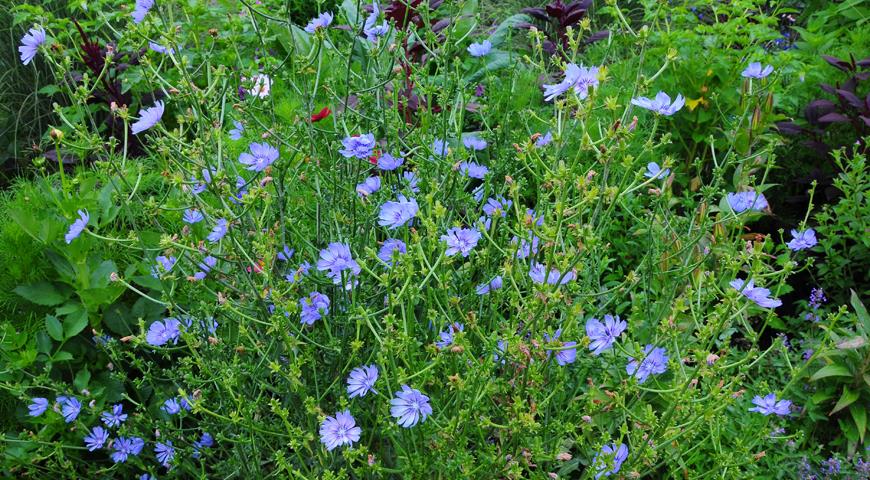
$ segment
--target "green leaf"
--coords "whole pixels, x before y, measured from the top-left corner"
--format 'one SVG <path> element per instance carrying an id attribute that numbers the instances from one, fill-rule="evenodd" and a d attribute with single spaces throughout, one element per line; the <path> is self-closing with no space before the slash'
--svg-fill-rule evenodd
<path id="1" fill-rule="evenodd" d="M 65 361 L 73 359 L 73 355 L 69 352 L 65 351 L 59 351 L 53 358 L 52 356 L 52 361 L 56 362 Z"/>
<path id="2" fill-rule="evenodd" d="M 819 370 L 811 376 L 810 381 L 815 381 L 820 379 L 829 377 L 834 376 L 840 376 L 851 377 L 852 373 L 844 366 L 837 364 L 832 364 L 824 367 Z"/>
<path id="3" fill-rule="evenodd" d="M 82 307 L 79 311 L 69 314 L 65 319 L 63 324 L 64 336 L 65 340 L 71 338 L 80 333 L 88 324 L 88 313 L 86 309 Z"/>
<path id="4" fill-rule="evenodd" d="M 91 271 L 90 278 L 90 288 L 103 288 L 109 285 L 111 281 L 110 278 L 110 274 L 117 271 L 117 265 L 111 260 L 107 260 L 100 263 L 96 268 Z"/>
<path id="5" fill-rule="evenodd" d="M 48 84 L 50 85 L 46 85 L 38 90 L 37 93 L 45 95 L 52 95 L 56 93 L 60 92 L 60 90 L 58 86 L 53 84 Z"/>
<path id="6" fill-rule="evenodd" d="M 51 338 L 57 341 L 63 341 L 63 328 L 59 320 L 55 317 L 51 315 L 46 315 L 45 321 L 46 325 L 46 329 L 48 333 Z"/>
<path id="7" fill-rule="evenodd" d="M 531 17 L 525 14 L 516 14 L 509 17 L 502 22 L 489 37 L 488 39 L 495 48 L 502 44 L 513 28 L 522 23 L 531 23 L 532 21 Z"/>
<path id="8" fill-rule="evenodd" d="M 852 417 L 856 425 L 861 442 L 863 443 L 866 431 L 867 421 L 867 410 L 865 405 L 859 403 L 859 404 L 851 406 L 849 410 Z"/>
<path id="9" fill-rule="evenodd" d="M 62 293 L 50 283 L 45 281 L 41 281 L 36 283 L 24 285 L 20 285 L 14 289 L 15 293 L 36 304 L 46 306 L 52 306 L 61 304 L 70 296 Z"/>
<path id="10" fill-rule="evenodd" d="M 860 300 L 858 296 L 854 290 L 851 290 L 850 302 L 853 308 L 854 308 L 859 319 L 865 335 L 870 335 L 870 315 L 864 305 Z"/>
<path id="11" fill-rule="evenodd" d="M 850 390 L 847 386 L 843 386 L 843 393 L 831 412 L 828 414 L 829 416 L 845 408 L 855 402 L 860 396 L 859 392 L 854 392 Z"/>
<path id="12" fill-rule="evenodd" d="M 78 371 L 74 379 L 73 383 L 75 388 L 81 391 L 88 387 L 89 382 L 91 377 L 91 374 L 85 365 L 81 370 Z"/>

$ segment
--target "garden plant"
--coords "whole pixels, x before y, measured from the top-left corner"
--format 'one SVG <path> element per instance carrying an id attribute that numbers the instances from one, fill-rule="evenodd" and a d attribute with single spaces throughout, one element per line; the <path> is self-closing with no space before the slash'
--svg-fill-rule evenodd
<path id="1" fill-rule="evenodd" d="M 870 479 L 867 415 L 870 404 L 870 171 L 870 4 L 859 0 L 579 0 L 571 2 L 456 0 L 108 0 L 33 2 L 13 0 L 0 8 L 5 34 L 0 114 L 10 146 L 0 157 L 0 470 L 4 478 L 573 479 Z"/>

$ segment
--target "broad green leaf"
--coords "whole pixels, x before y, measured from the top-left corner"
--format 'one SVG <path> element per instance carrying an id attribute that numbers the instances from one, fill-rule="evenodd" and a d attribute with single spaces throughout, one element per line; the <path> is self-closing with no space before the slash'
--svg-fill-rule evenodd
<path id="1" fill-rule="evenodd" d="M 840 398 L 829 415 L 831 415 L 845 408 L 855 402 L 860 396 L 859 392 L 854 392 L 844 385 L 842 394 Z"/>
<path id="2" fill-rule="evenodd" d="M 80 310 L 69 315 L 64 319 L 63 326 L 63 333 L 65 340 L 73 337 L 86 328 L 88 324 L 88 313 L 86 309 L 82 307 Z"/>
<path id="3" fill-rule="evenodd" d="M 494 47 L 501 45 L 505 40 L 507 36 L 511 34 L 511 30 L 521 23 L 532 23 L 532 18 L 525 14 L 516 14 L 509 17 L 502 22 L 488 38 Z"/>
<path id="4" fill-rule="evenodd" d="M 73 359 L 73 355 L 69 352 L 65 351 L 62 351 L 57 353 L 53 358 L 52 356 L 52 361 L 56 362 L 65 361 Z"/>
<path id="5" fill-rule="evenodd" d="M 57 341 L 63 341 L 63 328 L 60 321 L 55 317 L 51 315 L 46 315 L 45 319 L 46 329 L 48 333 L 51 338 Z"/>
<path id="6" fill-rule="evenodd" d="M 46 306 L 52 306 L 61 304 L 67 299 L 69 295 L 63 293 L 52 284 L 46 281 L 41 281 L 32 284 L 20 285 L 14 289 L 15 293 L 36 304 Z"/>
<path id="7" fill-rule="evenodd" d="M 867 424 L 867 409 L 866 405 L 860 403 L 858 404 L 853 404 L 850 408 L 850 413 L 856 425 L 861 442 L 863 443 Z"/>
<path id="8" fill-rule="evenodd" d="M 73 385 L 77 390 L 81 391 L 88 387 L 89 382 L 91 377 L 91 374 L 85 365 L 81 370 L 78 371 L 74 379 Z"/>
<path id="9" fill-rule="evenodd" d="M 824 367 L 819 370 L 811 376 L 810 381 L 815 381 L 820 379 L 829 377 L 834 376 L 840 376 L 851 377 L 852 373 L 844 366 L 837 364 L 832 364 Z"/>
<path id="10" fill-rule="evenodd" d="M 110 278 L 110 274 L 117 271 L 117 265 L 111 260 L 105 260 L 92 270 L 90 276 L 90 288 L 94 289 L 107 287 L 111 281 Z"/>

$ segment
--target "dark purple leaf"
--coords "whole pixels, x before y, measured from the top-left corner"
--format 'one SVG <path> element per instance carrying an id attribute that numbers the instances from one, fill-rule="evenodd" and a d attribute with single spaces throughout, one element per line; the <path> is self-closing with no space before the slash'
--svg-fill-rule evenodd
<path id="1" fill-rule="evenodd" d="M 437 9 L 442 5 L 443 1 L 444 0 L 434 0 L 430 2 L 429 1 L 429 5 L 430 11 L 433 11 Z"/>
<path id="2" fill-rule="evenodd" d="M 835 110 L 837 106 L 832 102 L 825 99 L 820 99 L 810 102 L 805 109 L 805 118 L 812 124 L 817 124 L 820 117 Z"/>
<path id="3" fill-rule="evenodd" d="M 546 5 L 545 9 L 548 14 L 552 17 L 558 18 L 562 17 L 565 13 L 565 5 L 560 1 L 558 0 L 547 5 Z"/>
<path id="4" fill-rule="evenodd" d="M 865 67 L 870 67 L 870 57 L 860 60 L 856 63 L 858 66 Z"/>
<path id="5" fill-rule="evenodd" d="M 822 90 L 832 95 L 836 95 L 836 88 L 828 84 L 824 83 L 820 83 L 819 86 Z"/>
<path id="6" fill-rule="evenodd" d="M 869 77 L 870 79 L 870 72 L 859 72 L 854 75 L 854 79 L 855 78 L 861 81 L 866 81 Z"/>
<path id="7" fill-rule="evenodd" d="M 451 21 L 450 18 L 443 18 L 438 21 L 434 24 L 432 25 L 431 29 L 434 33 L 438 33 L 449 25 Z"/>
<path id="8" fill-rule="evenodd" d="M 824 115 L 818 119 L 818 123 L 842 123 L 851 121 L 848 117 L 842 114 L 836 112 L 832 112 Z"/>
<path id="9" fill-rule="evenodd" d="M 519 12 L 527 14 L 533 17 L 546 22 L 549 18 L 546 11 L 542 8 L 531 7 L 529 8 L 524 8 Z"/>
<path id="10" fill-rule="evenodd" d="M 587 44 L 589 44 L 608 38 L 611 33 L 607 30 L 602 30 L 597 32 L 592 33 L 589 37 L 584 40 Z"/>
<path id="11" fill-rule="evenodd" d="M 858 117 L 869 127 L 870 127 L 870 117 L 869 117 L 862 115 Z"/>
<path id="12" fill-rule="evenodd" d="M 556 46 L 552 41 L 548 40 L 544 40 L 542 47 L 543 51 L 548 54 L 551 55 L 555 54 L 556 50 Z"/>
<path id="13" fill-rule="evenodd" d="M 777 122 L 775 125 L 777 130 L 782 134 L 787 135 L 798 135 L 803 133 L 807 130 L 792 122 Z"/>
<path id="14" fill-rule="evenodd" d="M 848 72 L 852 70 L 852 66 L 850 63 L 832 56 L 822 55 L 823 59 L 833 66 L 845 72 Z"/>
<path id="15" fill-rule="evenodd" d="M 839 98 L 846 102 L 850 105 L 857 109 L 863 109 L 863 103 L 853 92 L 841 89 L 838 89 L 836 92 Z"/>
<path id="16" fill-rule="evenodd" d="M 562 27 L 572 26 L 581 20 L 585 16 L 586 12 L 585 10 L 579 10 L 568 14 L 559 22 Z"/>
<path id="17" fill-rule="evenodd" d="M 530 29 L 534 27 L 536 27 L 535 26 L 527 22 L 520 22 L 515 25 L 516 28 L 523 29 Z"/>

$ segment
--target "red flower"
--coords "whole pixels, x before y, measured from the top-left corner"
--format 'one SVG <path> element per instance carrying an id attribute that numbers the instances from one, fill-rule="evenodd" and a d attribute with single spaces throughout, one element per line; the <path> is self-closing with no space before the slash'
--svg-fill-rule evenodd
<path id="1" fill-rule="evenodd" d="M 310 119 L 312 123 L 317 122 L 326 118 L 332 113 L 331 111 L 328 107 L 324 107 L 322 110 L 312 115 Z"/>
<path id="2" fill-rule="evenodd" d="M 378 160 L 381 156 L 381 152 L 377 150 L 373 151 L 373 155 L 368 158 L 369 162 L 373 165 L 377 165 Z"/>

